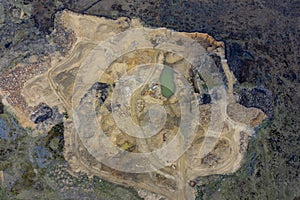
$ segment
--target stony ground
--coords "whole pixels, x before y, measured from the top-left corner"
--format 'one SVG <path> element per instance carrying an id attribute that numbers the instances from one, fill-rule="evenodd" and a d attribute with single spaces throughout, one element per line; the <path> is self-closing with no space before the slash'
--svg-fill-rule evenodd
<path id="1" fill-rule="evenodd" d="M 38 1 L 39 0 L 9 1 L 0 0 L 0 72 L 11 68 L 21 61 L 30 63 L 33 55 L 46 55 L 56 49 L 64 47 L 58 43 L 52 43 L 50 34 L 54 28 L 53 17 L 56 11 L 67 8 L 77 12 L 114 18 L 121 16 L 138 17 L 148 26 L 163 26 L 180 31 L 192 31 L 205 32 L 226 43 L 229 64 L 239 82 L 234 89 L 241 95 L 241 103 L 247 106 L 255 106 L 262 109 L 269 115 L 269 119 L 258 130 L 249 147 L 244 165 L 237 173 L 230 175 L 204 177 L 198 180 L 205 185 L 197 186 L 199 199 L 300 199 L 299 177 L 300 167 L 300 128 L 299 109 L 300 93 L 299 41 L 300 29 L 300 2 L 296 0 L 283 1 L 265 0 L 238 1 L 234 0 L 192 0 L 188 1 L 178 0 L 117 0 L 113 1 L 107 0 L 98 1 L 72 0 Z"/>

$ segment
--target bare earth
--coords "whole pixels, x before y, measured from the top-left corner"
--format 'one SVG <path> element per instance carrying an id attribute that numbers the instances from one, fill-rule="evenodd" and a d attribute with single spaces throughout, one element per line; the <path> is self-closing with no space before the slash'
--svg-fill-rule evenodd
<path id="1" fill-rule="evenodd" d="M 111 45 L 108 39 L 122 32 L 144 28 L 138 20 L 125 18 L 114 20 L 64 11 L 57 15 L 56 20 L 73 33 L 75 39 L 69 52 L 64 57 L 58 53 L 50 55 L 51 64 L 46 73 L 38 73 L 24 81 L 19 90 L 26 106 L 14 105 L 7 100 L 5 104 L 10 104 L 20 118 L 22 125 L 34 128 L 34 124 L 30 122 L 28 107 L 34 107 L 41 103 L 45 103 L 51 107 L 57 106 L 60 112 L 67 112 L 70 118 L 64 121 L 65 129 L 65 146 L 64 153 L 74 172 L 83 171 L 92 176 L 96 175 L 112 182 L 144 189 L 163 196 L 169 199 L 195 199 L 194 189 L 191 181 L 200 176 L 231 173 L 239 169 L 249 140 L 253 132 L 253 128 L 261 123 L 265 116 L 263 112 L 256 108 L 247 108 L 237 103 L 233 91 L 233 85 L 236 79 L 227 64 L 224 54 L 224 44 L 204 33 L 190 33 L 180 32 L 174 33 L 170 30 L 163 28 L 147 30 L 146 40 L 140 40 L 140 35 L 130 35 L 135 40 L 141 41 L 138 45 L 148 48 L 127 52 L 116 59 L 105 69 L 94 65 L 89 68 L 87 81 L 81 75 L 89 56 L 101 42 L 108 43 L 111 51 L 118 51 L 117 46 L 135 49 L 131 42 L 115 45 L 112 40 Z M 192 65 L 179 56 L 155 47 L 161 44 L 157 37 L 169 38 L 172 34 L 177 36 L 178 40 L 186 38 L 203 47 L 202 52 L 196 52 L 209 59 L 207 55 L 214 54 L 220 58 L 222 69 L 218 69 L 215 63 L 209 61 L 204 65 L 202 77 L 207 85 L 208 93 L 213 94 L 216 86 L 223 88 L 216 92 L 222 95 L 221 99 L 216 98 L 212 103 L 199 105 L 195 98 L 190 103 L 197 108 L 199 113 L 194 137 L 189 148 L 176 160 L 167 164 L 162 164 L 158 154 L 150 159 L 154 170 L 144 173 L 123 172 L 105 165 L 101 162 L 101 151 L 105 148 L 111 147 L 102 146 L 100 134 L 89 135 L 90 128 L 86 123 L 82 129 L 76 126 L 76 114 L 73 109 L 80 109 L 84 95 L 88 93 L 91 85 L 97 81 L 111 86 L 103 103 L 94 103 L 97 120 L 101 126 L 99 127 L 109 139 L 113 146 L 130 153 L 150 152 L 155 149 L 164 147 L 178 134 L 184 136 L 175 120 L 183 117 L 178 103 L 179 99 L 175 97 L 180 91 L 176 91 L 173 97 L 168 99 L 162 96 L 162 90 L 152 91 L 158 81 L 161 70 L 154 72 L 152 77 L 158 77 L 150 80 L 140 89 L 133 93 L 128 107 L 120 108 L 130 110 L 132 119 L 141 127 L 147 119 L 147 111 L 152 104 L 164 106 L 168 114 L 167 122 L 155 136 L 144 139 L 137 138 L 127 135 L 125 131 L 119 128 L 113 116 L 114 109 L 109 106 L 114 100 L 114 84 L 119 82 L 124 74 L 134 77 L 131 73 L 141 65 L 151 63 L 165 64 L 177 71 L 189 82 Z M 183 145 L 178 139 L 173 147 L 174 155 Z M 109 61 L 103 55 L 96 58 L 98 63 L 104 63 Z M 214 73 L 219 74 L 219 70 L 224 71 L 225 84 L 221 77 L 213 77 Z M 113 158 L 121 153 L 112 149 Z M 89 118 L 89 113 L 85 113 L 87 122 L 94 120 Z M 174 81 L 177 85 L 180 81 L 174 74 Z M 120 166 L 125 165 L 126 160 L 120 160 Z M 182 43 L 183 50 L 191 48 Z M 87 130 L 83 134 L 80 130 Z M 149 68 L 155 68 L 149 64 Z M 102 77 L 98 76 L 101 71 Z M 5 92 L 5 88 L 0 89 Z M 196 96 L 201 94 L 201 90 Z"/>

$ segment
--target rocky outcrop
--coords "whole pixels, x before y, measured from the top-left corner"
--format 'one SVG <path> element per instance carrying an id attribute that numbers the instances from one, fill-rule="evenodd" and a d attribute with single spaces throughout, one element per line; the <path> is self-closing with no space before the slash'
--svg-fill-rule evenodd
<path id="1" fill-rule="evenodd" d="M 92 87 L 90 90 L 99 102 L 101 104 L 103 104 L 106 99 L 107 99 L 108 95 L 108 90 L 110 87 L 110 85 L 106 83 L 98 82 L 96 82 Z"/>
<path id="2" fill-rule="evenodd" d="M 199 96 L 198 97 L 199 103 L 200 105 L 204 104 L 208 104 L 211 103 L 211 98 L 210 94 L 204 93 Z"/>
<path id="3" fill-rule="evenodd" d="M 47 105 L 43 103 L 41 104 L 40 104 L 36 107 L 34 112 L 33 113 L 30 118 L 31 120 L 32 121 L 37 124 L 43 122 L 52 117 L 53 113 L 52 109 Z"/>
<path id="4" fill-rule="evenodd" d="M 256 88 L 243 88 L 245 89 L 241 89 L 238 93 L 240 97 L 239 102 L 242 105 L 248 108 L 251 107 L 259 108 L 260 109 L 265 113 L 266 113 L 268 117 L 272 118 L 274 114 L 273 103 L 272 96 L 270 92 L 264 89 Z"/>
<path id="5" fill-rule="evenodd" d="M 3 114 L 4 112 L 4 106 L 0 98 L 0 114 Z"/>
<path id="6" fill-rule="evenodd" d="M 230 42 L 226 43 L 226 56 L 228 60 L 228 64 L 230 68 L 233 72 L 238 81 L 241 83 L 245 82 L 246 80 L 247 75 L 249 74 L 251 69 L 250 66 L 255 64 L 254 63 L 254 58 L 250 52 L 244 50 L 240 44 L 236 43 L 228 43 Z"/>

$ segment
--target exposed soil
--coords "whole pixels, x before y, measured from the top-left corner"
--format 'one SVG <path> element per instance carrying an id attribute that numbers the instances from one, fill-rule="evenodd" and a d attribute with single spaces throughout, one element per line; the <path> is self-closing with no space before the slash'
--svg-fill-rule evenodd
<path id="1" fill-rule="evenodd" d="M 241 102 L 249 106 L 259 107 L 268 113 L 270 118 L 258 131 L 256 137 L 251 140 L 245 163 L 239 172 L 229 176 L 215 176 L 200 179 L 205 183 L 204 186 L 198 187 L 199 199 L 297 199 L 300 195 L 299 181 L 300 159 L 299 155 L 300 147 L 300 141 L 299 134 L 300 130 L 299 105 L 300 61 L 299 57 L 300 47 L 299 41 L 300 29 L 300 4 L 298 0 L 282 1 L 261 0 L 245 1 L 230 0 L 226 1 L 214 0 L 210 1 L 202 0 L 181 1 L 147 0 L 143 1 L 135 0 L 117 0 L 113 2 L 109 0 L 97 1 L 74 0 L 48 1 L 8 1 L 0 0 L 1 4 L 4 8 L 4 17 L 0 14 L 0 68 L 0 72 L 15 67 L 18 62 L 31 62 L 30 55 L 46 55 L 60 45 L 50 44 L 46 36 L 54 29 L 54 15 L 56 11 L 66 8 L 77 12 L 114 18 L 121 16 L 138 17 L 147 25 L 158 27 L 163 26 L 180 31 L 195 32 L 205 32 L 219 40 L 225 41 L 227 49 L 226 53 L 229 66 L 239 81 L 235 86 L 235 91 L 241 94 Z M 265 91 L 265 95 L 258 95 L 252 91 Z M 21 17 L 21 9 L 23 5 L 25 15 Z"/>

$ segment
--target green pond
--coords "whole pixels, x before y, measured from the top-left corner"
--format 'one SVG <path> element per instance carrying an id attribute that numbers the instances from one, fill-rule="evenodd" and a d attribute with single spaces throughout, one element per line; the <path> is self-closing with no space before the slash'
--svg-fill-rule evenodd
<path id="1" fill-rule="evenodd" d="M 164 68 L 160 76 L 160 82 L 161 86 L 162 94 L 164 97 L 169 98 L 175 93 L 175 87 L 174 78 L 174 73 L 172 69 L 173 68 L 165 67 Z"/>

